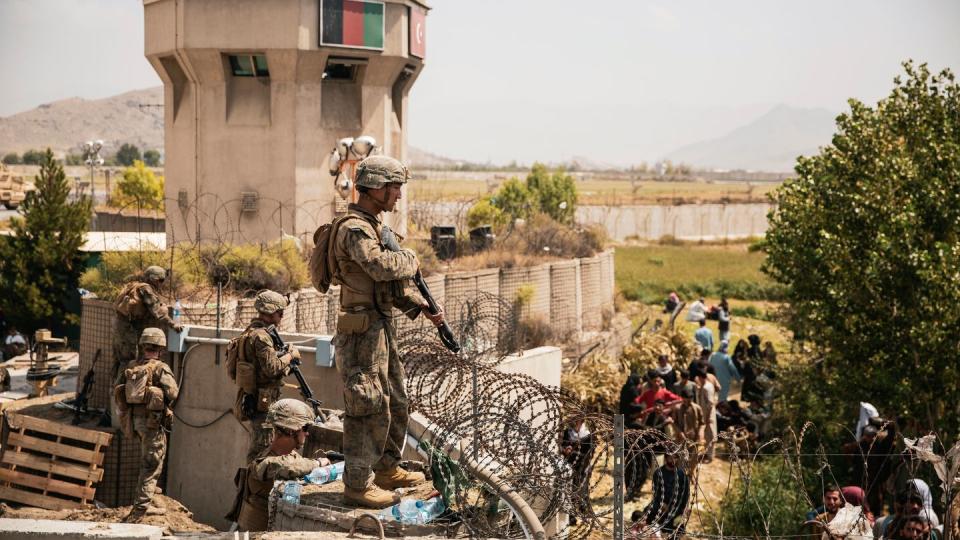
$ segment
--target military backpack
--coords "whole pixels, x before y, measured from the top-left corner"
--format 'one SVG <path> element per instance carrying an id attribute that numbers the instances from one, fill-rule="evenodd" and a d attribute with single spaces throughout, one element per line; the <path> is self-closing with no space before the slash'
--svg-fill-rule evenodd
<path id="1" fill-rule="evenodd" d="M 309 267 L 312 283 L 319 292 L 323 293 L 327 292 L 337 272 L 337 265 L 334 250 L 335 241 L 338 229 L 343 222 L 357 216 L 348 215 L 335 218 L 333 222 L 321 225 L 316 231 L 313 238 L 314 242 L 314 248 L 310 258 Z"/>

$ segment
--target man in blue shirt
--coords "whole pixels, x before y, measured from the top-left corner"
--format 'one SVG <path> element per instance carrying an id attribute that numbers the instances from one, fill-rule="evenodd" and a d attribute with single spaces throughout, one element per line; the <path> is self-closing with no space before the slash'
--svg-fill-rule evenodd
<path id="1" fill-rule="evenodd" d="M 712 352 L 714 347 L 713 335 L 711 330 L 706 327 L 706 320 L 700 320 L 699 323 L 700 328 L 697 329 L 694 335 L 695 340 L 705 349 Z"/>

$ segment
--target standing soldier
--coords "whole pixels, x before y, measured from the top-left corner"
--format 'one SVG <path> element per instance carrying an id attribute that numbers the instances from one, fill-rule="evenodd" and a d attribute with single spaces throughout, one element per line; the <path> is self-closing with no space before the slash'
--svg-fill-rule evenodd
<path id="1" fill-rule="evenodd" d="M 150 266 L 143 271 L 143 281 L 133 280 L 127 283 L 121 291 L 114 305 L 117 316 L 114 338 L 114 351 L 115 369 L 121 368 L 128 362 L 135 359 L 137 355 L 137 342 L 146 328 L 159 328 L 164 331 L 171 328 L 178 332 L 182 331 L 182 326 L 172 320 L 167 313 L 167 307 L 160 298 L 158 292 L 166 277 L 165 269 L 157 266 Z"/>
<path id="2" fill-rule="evenodd" d="M 125 435 L 131 436 L 134 432 L 141 442 L 141 461 L 137 496 L 129 519 L 134 520 L 149 514 L 161 514 L 165 511 L 150 504 L 161 472 L 167 443 L 165 429 L 169 429 L 172 403 L 178 396 L 178 385 L 169 366 L 158 358 L 167 345 L 164 332 L 157 328 L 146 328 L 139 340 L 142 354 L 119 373 L 114 391 L 114 398 L 121 413 L 120 419 Z"/>
<path id="3" fill-rule="evenodd" d="M 241 471 L 237 478 L 239 491 L 228 519 L 238 521 L 239 531 L 265 531 L 268 527 L 268 496 L 276 480 L 291 480 L 304 477 L 316 468 L 330 463 L 326 458 L 315 460 L 302 457 L 296 450 L 304 445 L 307 434 L 307 427 L 315 421 L 312 409 L 304 403 L 295 399 L 281 399 L 270 405 L 265 421 L 272 429 L 272 439 L 267 447 Z"/>
<path id="4" fill-rule="evenodd" d="M 394 306 L 413 320 L 422 312 L 436 325 L 443 321 L 443 313 L 431 315 L 423 298 L 411 286 L 410 279 L 415 275 L 419 264 L 414 251 L 404 250 L 396 252 L 386 249 L 381 239 L 381 213 L 393 211 L 408 177 L 407 169 L 397 160 L 384 156 L 372 156 L 363 160 L 357 167 L 356 182 L 359 198 L 357 203 L 349 205 L 348 213 L 338 224 L 331 237 L 331 247 L 335 264 L 332 269 L 333 281 L 341 286 L 339 314 L 335 339 L 337 368 L 344 383 L 345 416 L 343 430 L 345 501 L 367 507 L 381 508 L 397 503 L 398 497 L 389 490 L 414 485 L 424 480 L 423 473 L 405 471 L 398 466 L 406 436 L 408 417 L 408 402 L 404 386 L 404 373 L 397 348 L 395 327 L 390 312 Z"/>
<path id="5" fill-rule="evenodd" d="M 257 294 L 254 305 L 258 315 L 227 349 L 227 366 L 239 388 L 235 409 L 238 419 L 250 421 L 252 439 L 247 456 L 247 462 L 252 461 L 270 444 L 271 428 L 265 421 L 270 405 L 279 399 L 284 376 L 288 373 L 291 360 L 300 358 L 299 352 L 292 346 L 287 354 L 279 355 L 268 332 L 268 327 L 280 325 L 287 302 L 286 298 L 277 292 L 265 290 Z"/>

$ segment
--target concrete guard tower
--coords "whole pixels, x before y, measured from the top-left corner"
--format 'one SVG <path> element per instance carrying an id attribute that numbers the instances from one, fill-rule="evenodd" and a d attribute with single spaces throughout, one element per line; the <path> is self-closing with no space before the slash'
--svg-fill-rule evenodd
<path id="1" fill-rule="evenodd" d="M 309 244 L 317 225 L 330 221 L 338 207 L 333 178 L 328 171 L 327 159 L 339 138 L 369 135 L 376 139 L 380 153 L 404 160 L 406 152 L 407 95 L 424 66 L 426 3 L 411 0 L 144 0 L 145 55 L 164 82 L 167 221 L 168 242 L 257 242 L 277 240 L 282 234 L 295 236 Z M 406 203 L 389 220 L 400 232 L 405 229 Z"/>

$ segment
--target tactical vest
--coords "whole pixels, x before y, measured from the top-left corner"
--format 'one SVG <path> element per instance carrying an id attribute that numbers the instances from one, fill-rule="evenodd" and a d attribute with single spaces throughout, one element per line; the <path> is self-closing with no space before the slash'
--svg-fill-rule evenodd
<path id="1" fill-rule="evenodd" d="M 351 228 L 362 227 L 378 244 L 382 249 L 387 250 L 380 239 L 380 235 L 375 226 L 362 216 L 352 215 L 343 221 L 339 229 L 335 254 L 337 269 L 333 282 L 341 286 L 340 297 L 341 311 L 349 313 L 367 312 L 373 317 L 389 317 L 393 302 L 393 298 L 401 292 L 399 282 L 377 282 L 366 273 L 361 266 L 352 260 L 342 245 L 339 237 L 349 233 Z"/>
<path id="2" fill-rule="evenodd" d="M 255 475 L 256 465 L 265 458 L 259 458 L 249 465 L 242 480 L 241 505 L 237 521 L 241 531 L 266 531 L 268 527 L 268 498 L 274 484 L 272 480 L 262 481 L 257 479 Z"/>
<path id="3" fill-rule="evenodd" d="M 154 384 L 157 371 L 162 369 L 163 362 L 159 360 L 150 360 L 142 363 L 138 362 L 125 370 L 125 383 L 118 387 L 115 396 L 119 402 L 121 401 L 135 412 L 151 411 L 156 412 L 165 410 L 166 406 L 162 389 Z"/>

